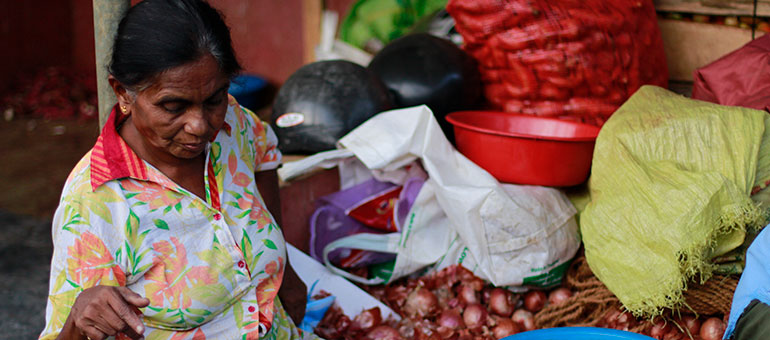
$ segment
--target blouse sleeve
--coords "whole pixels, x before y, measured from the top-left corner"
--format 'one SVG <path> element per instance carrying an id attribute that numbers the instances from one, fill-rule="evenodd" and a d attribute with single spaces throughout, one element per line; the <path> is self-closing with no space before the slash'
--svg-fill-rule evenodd
<path id="1" fill-rule="evenodd" d="M 99 285 L 126 286 L 126 276 L 123 270 L 116 260 L 119 247 L 113 237 L 108 237 L 106 231 L 87 222 L 89 211 L 79 211 L 78 206 L 62 202 L 55 214 L 52 229 L 54 249 L 52 258 L 48 300 L 46 310 L 46 325 L 40 336 L 41 339 L 55 339 L 62 329 L 64 324 L 77 297 L 83 290 Z"/>

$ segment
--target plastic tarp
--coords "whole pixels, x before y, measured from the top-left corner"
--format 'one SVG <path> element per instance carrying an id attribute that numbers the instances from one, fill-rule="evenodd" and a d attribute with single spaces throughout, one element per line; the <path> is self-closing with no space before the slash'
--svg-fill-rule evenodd
<path id="1" fill-rule="evenodd" d="M 766 218 L 756 204 L 751 201 L 750 194 L 755 178 L 760 146 L 765 128 L 765 112 L 741 107 L 730 107 L 689 99 L 658 87 L 644 86 L 635 94 L 607 121 L 597 139 L 589 185 L 591 200 L 580 218 L 586 257 L 591 268 L 600 280 L 617 296 L 626 308 L 636 315 L 657 315 L 665 308 L 681 308 L 683 301 L 682 293 L 691 279 L 707 280 L 716 267 L 710 260 L 741 245 L 747 231 L 761 227 Z"/>

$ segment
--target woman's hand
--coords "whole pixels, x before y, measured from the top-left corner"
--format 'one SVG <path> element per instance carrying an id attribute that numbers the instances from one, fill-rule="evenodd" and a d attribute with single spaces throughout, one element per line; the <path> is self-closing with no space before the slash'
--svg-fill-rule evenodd
<path id="1" fill-rule="evenodd" d="M 142 297 L 125 287 L 103 286 L 97 286 L 87 289 L 80 293 L 73 306 L 58 339 L 81 339 L 102 340 L 110 336 L 122 333 L 132 339 L 143 339 L 144 326 L 139 316 L 137 316 L 138 308 L 148 306 L 150 302 L 147 298 Z"/>
<path id="2" fill-rule="evenodd" d="M 306 286 L 296 274 L 289 263 L 287 263 L 285 269 L 283 280 L 280 288 L 278 294 L 284 308 L 296 325 L 300 325 L 304 317 L 307 300 L 307 290 Z"/>

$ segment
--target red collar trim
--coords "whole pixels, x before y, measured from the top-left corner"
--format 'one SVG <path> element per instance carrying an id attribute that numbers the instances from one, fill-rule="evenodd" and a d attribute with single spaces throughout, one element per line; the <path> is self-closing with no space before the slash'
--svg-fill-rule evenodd
<path id="1" fill-rule="evenodd" d="M 117 105 L 115 105 L 112 110 L 93 149 L 91 156 L 91 186 L 94 191 L 103 184 L 114 179 L 129 177 L 141 180 L 148 180 L 148 175 L 147 167 L 143 162 L 119 135 L 117 131 L 118 126 L 129 117 L 125 115 L 118 115 L 117 110 Z"/>
<path id="2" fill-rule="evenodd" d="M 126 120 L 129 116 L 117 113 L 117 103 L 113 108 L 91 153 L 91 185 L 93 191 L 106 182 L 117 179 L 128 177 L 145 181 L 149 180 L 148 169 L 143 160 L 130 148 L 117 131 L 118 126 Z M 222 128 L 228 136 L 231 135 L 231 126 L 225 122 Z M 213 141 L 219 133 L 219 130 L 210 141 Z"/>

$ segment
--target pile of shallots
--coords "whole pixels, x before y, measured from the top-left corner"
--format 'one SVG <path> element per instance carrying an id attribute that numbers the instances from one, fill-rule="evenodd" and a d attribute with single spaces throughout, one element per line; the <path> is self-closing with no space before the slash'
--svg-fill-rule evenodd
<path id="1" fill-rule="evenodd" d="M 476 340 L 499 339 L 521 332 L 535 329 L 534 315 L 547 305 L 558 305 L 568 300 L 573 295 L 569 289 L 562 287 L 546 292 L 538 290 L 532 290 L 524 294 L 516 294 L 506 289 L 490 286 L 462 266 L 452 266 L 434 274 L 412 279 L 402 280 L 388 285 L 363 287 L 373 296 L 387 305 L 403 318 L 399 321 L 382 318 L 379 308 L 368 309 L 351 319 L 335 306 L 330 309 L 315 329 L 316 334 L 328 340 L 342 339 L 349 340 L 388 340 L 401 339 L 434 340 L 450 339 L 455 340 Z M 612 309 L 607 312 L 597 326 L 625 330 L 634 330 L 657 339 L 674 340 L 696 339 L 707 340 L 721 339 L 726 324 L 719 318 L 709 318 L 704 321 L 693 316 L 658 318 L 653 321 L 639 321 L 628 312 Z"/>
<path id="2" fill-rule="evenodd" d="M 693 315 L 686 315 L 658 317 L 652 320 L 647 320 L 641 321 L 633 317 L 630 313 L 621 311 L 617 309 L 611 309 L 605 313 L 601 321 L 597 325 L 597 327 L 611 328 L 623 330 L 629 330 L 634 329 L 643 334 L 659 340 L 685 340 L 689 339 L 700 340 L 717 340 L 722 339 L 727 324 L 721 319 L 716 317 L 703 317 L 699 318 Z"/>
<path id="3" fill-rule="evenodd" d="M 539 310 L 547 303 L 560 303 L 571 296 L 571 292 L 565 288 L 560 288 L 551 292 L 548 298 L 543 291 L 534 291 L 527 294 L 522 301 L 521 296 L 506 289 L 492 287 L 466 269 L 460 266 L 452 266 L 434 274 L 414 279 L 404 280 L 389 285 L 367 287 L 368 292 L 391 308 L 403 318 L 399 321 L 383 319 L 378 308 L 364 311 L 352 320 L 346 316 L 337 307 L 330 310 L 315 330 L 316 334 L 327 339 L 427 339 L 435 340 L 446 339 L 499 339 L 522 331 L 535 329 L 533 313 Z"/>

